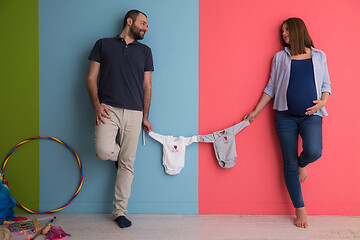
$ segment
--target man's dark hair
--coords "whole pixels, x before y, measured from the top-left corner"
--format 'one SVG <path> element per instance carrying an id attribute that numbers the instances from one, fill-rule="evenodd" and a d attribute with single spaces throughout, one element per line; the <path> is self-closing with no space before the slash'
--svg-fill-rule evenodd
<path id="1" fill-rule="evenodd" d="M 147 17 L 146 14 L 138 10 L 133 9 L 133 10 L 128 11 L 125 16 L 124 19 L 124 23 L 123 27 L 124 29 L 127 24 L 127 19 L 130 18 L 134 21 L 132 22 L 135 22 L 137 17 L 140 13 L 144 15 L 146 17 Z"/>

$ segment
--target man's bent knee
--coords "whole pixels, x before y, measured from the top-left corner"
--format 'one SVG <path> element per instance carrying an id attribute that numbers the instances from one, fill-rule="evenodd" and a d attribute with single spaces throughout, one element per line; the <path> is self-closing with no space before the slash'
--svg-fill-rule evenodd
<path id="1" fill-rule="evenodd" d="M 108 160 L 117 161 L 118 157 L 119 150 L 118 152 L 117 149 L 106 147 L 102 147 L 102 148 L 95 146 L 95 152 L 97 157 L 102 160 Z"/>

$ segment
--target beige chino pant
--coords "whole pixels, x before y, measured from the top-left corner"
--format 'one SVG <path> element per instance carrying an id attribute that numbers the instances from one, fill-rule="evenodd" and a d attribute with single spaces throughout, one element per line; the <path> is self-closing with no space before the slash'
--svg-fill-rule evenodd
<path id="1" fill-rule="evenodd" d="M 127 205 L 131 192 L 131 188 L 134 172 L 134 168 L 133 168 L 136 155 L 137 146 L 142 124 L 143 112 L 139 111 L 114 107 L 104 104 L 109 110 L 111 119 L 104 118 L 105 124 L 101 123 L 95 127 L 95 150 L 97 157 L 103 160 L 107 160 L 118 161 L 118 166 L 115 187 L 115 199 L 113 203 L 114 208 L 113 213 L 113 218 L 115 219 L 120 216 L 123 216 L 127 214 Z M 116 142 L 116 137 L 119 132 L 119 143 Z"/>

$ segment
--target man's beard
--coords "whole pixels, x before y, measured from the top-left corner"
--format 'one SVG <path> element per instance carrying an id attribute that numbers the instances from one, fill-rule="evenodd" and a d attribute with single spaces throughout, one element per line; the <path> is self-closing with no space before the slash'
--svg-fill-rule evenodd
<path id="1" fill-rule="evenodd" d="M 130 28 L 130 32 L 132 36 L 135 40 L 140 40 L 144 38 L 145 32 L 144 35 L 141 35 L 141 31 L 143 31 L 138 28 L 133 24 Z"/>

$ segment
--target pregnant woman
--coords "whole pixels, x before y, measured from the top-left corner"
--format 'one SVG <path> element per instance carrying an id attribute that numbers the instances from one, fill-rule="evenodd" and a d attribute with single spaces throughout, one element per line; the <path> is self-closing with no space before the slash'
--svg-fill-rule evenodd
<path id="1" fill-rule="evenodd" d="M 305 167 L 320 158 L 322 153 L 322 118 L 327 115 L 325 108 L 326 104 L 331 92 L 331 88 L 325 53 L 320 50 L 315 49 L 311 38 L 303 21 L 298 18 L 289 18 L 283 22 L 281 26 L 282 42 L 285 48 L 273 56 L 272 67 L 269 81 L 261 97 L 254 110 L 245 116 L 245 120 L 253 121 L 271 99 L 274 98 L 275 121 L 275 125 L 281 148 L 284 165 L 284 177 L 286 186 L 294 207 L 296 216 L 294 223 L 297 227 L 304 228 L 308 227 L 307 215 L 302 195 L 301 187 L 301 183 L 305 181 L 307 175 Z M 298 149 L 299 135 L 302 139 L 302 151 L 299 156 Z"/>

